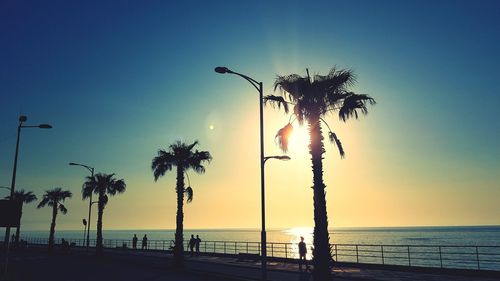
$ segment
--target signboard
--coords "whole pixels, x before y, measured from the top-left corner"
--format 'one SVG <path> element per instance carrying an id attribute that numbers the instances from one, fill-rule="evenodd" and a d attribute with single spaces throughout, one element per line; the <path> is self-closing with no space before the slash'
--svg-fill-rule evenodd
<path id="1" fill-rule="evenodd" d="M 13 200 L 0 200 L 0 227 L 15 227 L 19 226 L 20 222 L 21 212 L 22 206 L 22 202 Z"/>

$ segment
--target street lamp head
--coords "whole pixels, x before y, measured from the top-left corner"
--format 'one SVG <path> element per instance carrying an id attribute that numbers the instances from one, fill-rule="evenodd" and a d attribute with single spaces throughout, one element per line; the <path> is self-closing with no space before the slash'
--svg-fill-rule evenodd
<path id="1" fill-rule="evenodd" d="M 216 67 L 215 70 L 214 68 L 215 72 L 222 74 L 224 74 L 230 72 L 230 71 L 227 67 L 223 67 L 219 66 L 220 67 Z"/>
<path id="2" fill-rule="evenodd" d="M 53 127 L 49 124 L 40 124 L 38 127 L 42 129 L 50 129 Z"/>
<path id="3" fill-rule="evenodd" d="M 19 121 L 22 122 L 26 122 L 27 120 L 27 116 L 23 115 L 22 114 L 19 118 Z"/>
<path id="4" fill-rule="evenodd" d="M 291 160 L 292 159 L 288 156 L 278 156 L 277 159 L 285 161 Z"/>
<path id="5" fill-rule="evenodd" d="M 71 166 L 78 165 L 78 164 L 71 162 L 68 164 Z"/>

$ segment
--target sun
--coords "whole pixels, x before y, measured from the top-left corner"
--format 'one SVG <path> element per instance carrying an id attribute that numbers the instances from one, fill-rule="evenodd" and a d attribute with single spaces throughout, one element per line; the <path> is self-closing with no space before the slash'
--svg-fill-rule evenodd
<path id="1" fill-rule="evenodd" d="M 307 126 L 301 126 L 295 125 L 289 140 L 289 150 L 292 152 L 298 152 L 303 151 L 308 149 L 309 141 L 309 133 L 306 127 Z"/>

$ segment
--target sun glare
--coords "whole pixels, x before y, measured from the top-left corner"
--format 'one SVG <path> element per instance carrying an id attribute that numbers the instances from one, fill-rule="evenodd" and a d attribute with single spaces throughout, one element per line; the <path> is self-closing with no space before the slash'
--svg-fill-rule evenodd
<path id="1" fill-rule="evenodd" d="M 306 151 L 308 150 L 309 140 L 309 133 L 306 126 L 302 126 L 294 125 L 294 128 L 289 141 L 289 150 L 293 153 L 297 153 L 302 151 Z"/>

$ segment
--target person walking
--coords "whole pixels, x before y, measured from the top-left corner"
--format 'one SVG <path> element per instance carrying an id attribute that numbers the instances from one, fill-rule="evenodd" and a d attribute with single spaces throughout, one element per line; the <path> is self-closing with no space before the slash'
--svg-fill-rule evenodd
<path id="1" fill-rule="evenodd" d="M 306 269 L 308 269 L 307 261 L 306 257 L 307 251 L 307 247 L 305 242 L 304 241 L 304 237 L 300 236 L 301 241 L 298 245 L 299 255 L 299 270 L 302 271 L 302 265 L 303 263 L 306 265 Z"/>
<path id="2" fill-rule="evenodd" d="M 132 240 L 132 244 L 134 250 L 135 248 L 136 250 L 137 246 L 138 239 L 135 233 L 134 236 Z"/>
<path id="3" fill-rule="evenodd" d="M 142 250 L 147 249 L 147 243 L 148 237 L 147 239 L 146 233 L 142 239 Z"/>
<path id="4" fill-rule="evenodd" d="M 198 254 L 200 252 L 200 248 L 201 238 L 200 240 L 199 235 L 196 235 L 195 244 L 196 253 Z"/>

